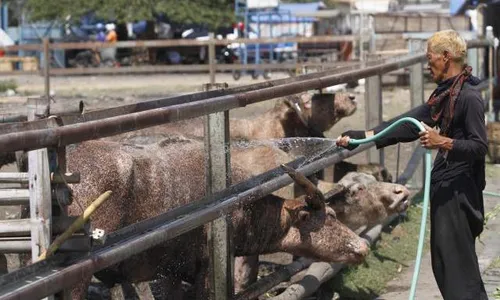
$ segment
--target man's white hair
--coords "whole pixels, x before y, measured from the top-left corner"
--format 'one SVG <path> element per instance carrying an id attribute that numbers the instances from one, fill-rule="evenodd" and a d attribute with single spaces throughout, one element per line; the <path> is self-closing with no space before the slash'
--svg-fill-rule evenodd
<path id="1" fill-rule="evenodd" d="M 443 30 L 435 33 L 429 38 L 427 42 L 429 47 L 430 51 L 436 54 L 442 54 L 446 51 L 450 54 L 453 60 L 462 65 L 466 63 L 467 55 L 467 45 L 464 39 L 459 33 L 454 30 Z"/>

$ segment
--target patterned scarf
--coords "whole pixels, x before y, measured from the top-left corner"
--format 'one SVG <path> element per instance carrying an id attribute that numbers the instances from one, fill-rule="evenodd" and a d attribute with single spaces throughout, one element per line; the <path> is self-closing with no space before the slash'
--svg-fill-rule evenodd
<path id="1" fill-rule="evenodd" d="M 440 134 L 444 136 L 448 136 L 454 114 L 454 108 L 456 101 L 463 86 L 466 80 L 470 77 L 472 70 L 471 66 L 466 66 L 462 72 L 455 78 L 450 86 L 444 90 L 437 88 L 431 95 L 427 103 L 427 104 L 431 106 L 431 116 L 433 121 L 438 122 L 442 117 L 443 121 L 440 129 Z M 445 107 L 446 102 L 445 100 L 449 95 L 448 108 Z"/>

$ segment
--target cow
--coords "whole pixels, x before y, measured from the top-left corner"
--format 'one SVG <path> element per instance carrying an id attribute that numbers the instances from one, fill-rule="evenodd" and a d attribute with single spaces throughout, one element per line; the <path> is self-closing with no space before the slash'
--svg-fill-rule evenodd
<path id="1" fill-rule="evenodd" d="M 206 190 L 203 142 L 175 136 L 150 145 L 132 145 L 100 140 L 80 143 L 67 148 L 67 160 L 68 170 L 81 172 L 81 183 L 70 185 L 73 201 L 68 210 L 71 215 L 80 215 L 83 208 L 104 191 L 110 190 L 114 193 L 92 218 L 92 226 L 110 232 L 203 198 Z M 229 214 L 232 227 L 232 240 L 236 256 L 249 256 L 277 252 L 285 252 L 330 262 L 361 263 L 369 251 L 366 242 L 336 219 L 335 212 L 325 204 L 322 194 L 312 185 L 307 185 L 307 195 L 293 199 L 286 199 L 273 195 L 268 195 L 257 201 L 240 206 Z M 95 276 L 112 286 L 114 280 L 137 283 L 154 279 L 158 274 L 169 277 L 169 282 L 179 284 L 181 280 L 195 283 L 196 299 L 205 299 L 207 294 L 206 281 L 207 266 L 206 227 L 201 227 L 126 260 L 118 265 L 108 268 L 107 272 Z M 231 176 L 234 184 L 253 177 L 246 169 L 233 160 Z M 86 278 L 72 292 L 73 299 L 82 299 L 91 278 Z M 288 173 L 295 179 L 299 176 L 289 169 Z M 296 180 L 304 186 L 304 181 Z"/>
<path id="2" fill-rule="evenodd" d="M 285 97 L 277 102 L 274 108 L 255 117 L 241 119 L 231 118 L 229 127 L 231 141 L 248 141 L 277 139 L 291 137 L 324 137 L 324 132 L 330 129 L 343 118 L 353 115 L 358 107 L 354 95 L 346 93 L 334 93 L 312 94 L 307 92 Z M 162 136 L 167 137 L 172 134 L 180 134 L 194 138 L 204 136 L 203 118 L 195 118 L 147 128 L 104 138 L 106 140 L 124 142 L 149 136 Z M 334 169 L 334 183 L 349 172 L 354 171 L 366 172 L 375 176 L 378 181 L 392 182 L 392 176 L 385 167 L 377 164 L 354 164 L 346 162 L 340 162 Z"/>
<path id="3" fill-rule="evenodd" d="M 319 181 L 326 186 L 321 187 L 317 186 L 319 190 L 327 190 L 324 195 L 326 204 L 335 211 L 338 220 L 355 232 L 359 232 L 362 229 L 369 228 L 384 221 L 388 216 L 406 211 L 410 204 L 409 191 L 404 185 L 376 181 L 374 176 L 368 174 L 355 172 L 350 172 L 336 184 Z M 249 286 L 257 280 L 259 260 L 258 256 L 249 256 L 245 257 L 236 257 L 234 271 L 235 275 L 235 292 L 240 292 Z"/>
<path id="4" fill-rule="evenodd" d="M 349 172 L 337 183 L 333 183 L 317 180 L 317 188 L 325 194 L 326 202 L 336 213 L 338 219 L 352 230 L 356 230 L 363 227 L 370 227 L 379 223 L 391 215 L 405 211 L 409 206 L 409 191 L 405 186 L 386 182 L 380 182 L 372 175 L 359 172 Z M 238 142 L 231 144 L 231 158 L 248 170 L 255 176 L 270 170 L 280 165 L 291 161 L 300 154 L 300 150 L 294 148 L 294 155 L 284 150 L 290 150 L 286 145 L 282 151 L 283 144 L 278 141 L 255 141 L 253 142 Z M 257 279 L 258 263 L 258 256 L 250 257 L 236 257 L 235 266 L 235 291 L 238 292 L 247 287 Z M 274 192 L 275 195 L 291 197 L 295 195 L 300 195 L 301 190 L 294 190 L 286 187 Z M 301 140 L 303 150 L 307 151 L 307 140 Z M 311 140 L 311 145 L 317 141 Z"/>
<path id="5" fill-rule="evenodd" d="M 328 131 L 343 118 L 350 116 L 357 110 L 357 104 L 352 94 L 342 93 L 311 94 L 307 92 L 286 97 L 278 101 L 274 108 L 255 117 L 243 119 L 230 118 L 230 137 L 234 140 L 248 140 L 316 136 L 324 137 L 323 132 Z M 147 128 L 106 138 L 104 139 L 115 141 L 125 141 L 138 136 L 142 136 L 178 133 L 195 137 L 204 137 L 203 118 L 194 118 L 176 122 Z"/>

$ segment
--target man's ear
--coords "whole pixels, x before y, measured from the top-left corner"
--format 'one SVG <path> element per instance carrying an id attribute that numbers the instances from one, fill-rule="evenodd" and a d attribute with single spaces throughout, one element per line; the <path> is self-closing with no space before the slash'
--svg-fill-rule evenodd
<path id="1" fill-rule="evenodd" d="M 450 52 L 445 50 L 443 53 L 443 58 L 445 62 L 447 62 L 451 60 L 452 59 L 451 54 Z"/>

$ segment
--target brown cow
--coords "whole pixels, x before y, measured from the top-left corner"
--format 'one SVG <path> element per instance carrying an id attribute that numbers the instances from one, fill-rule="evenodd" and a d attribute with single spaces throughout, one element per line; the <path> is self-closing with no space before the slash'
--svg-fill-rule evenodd
<path id="1" fill-rule="evenodd" d="M 328 131 L 342 118 L 350 116 L 356 111 L 357 105 L 354 96 L 346 93 L 326 94 L 317 94 L 303 93 L 298 95 L 290 96 L 283 100 L 278 102 L 274 108 L 254 118 L 230 120 L 230 133 L 231 139 L 241 139 L 248 140 L 306 136 L 323 136 L 323 132 Z M 203 118 L 195 118 L 157 126 L 109 137 L 104 139 L 115 141 L 126 141 L 138 136 L 167 135 L 173 133 L 188 134 L 195 137 L 203 137 Z"/>
<path id="2" fill-rule="evenodd" d="M 409 205 L 409 190 L 403 185 L 384 182 L 378 182 L 374 176 L 364 173 L 350 172 L 341 179 L 338 184 L 318 180 L 318 189 L 325 194 L 328 205 L 336 212 L 338 220 L 353 230 L 366 226 L 370 227 L 381 222 L 390 215 L 405 211 Z M 241 142 L 232 144 L 231 158 L 255 175 L 265 172 L 294 159 L 293 155 L 285 152 L 279 148 L 279 141 L 260 141 L 251 143 Z M 257 280 L 258 256 L 250 257 L 236 257 L 235 266 L 235 291 L 239 292 Z M 289 196 L 294 195 L 294 190 L 286 187 L 275 192 L 274 195 Z M 299 150 L 295 149 L 295 155 L 300 154 Z M 310 140 L 312 146 L 316 141 Z M 308 142 L 306 139 L 298 142 Z"/>
<path id="3" fill-rule="evenodd" d="M 72 185 L 73 203 L 69 208 L 71 215 L 81 214 L 81 208 L 89 205 L 90 201 L 106 190 L 112 190 L 113 194 L 92 219 L 92 226 L 111 232 L 123 227 L 160 214 L 203 197 L 205 193 L 205 175 L 203 143 L 179 137 L 165 140 L 156 144 L 140 146 L 127 145 L 106 141 L 85 142 L 68 148 L 67 159 L 69 170 L 81 172 L 81 184 Z M 362 261 L 369 250 L 365 242 L 335 218 L 335 214 L 321 199 L 321 194 L 315 190 L 300 199 L 288 200 L 272 195 L 242 206 L 230 213 L 234 231 L 232 239 L 236 255 L 244 256 L 278 252 L 285 252 L 327 261 L 358 263 Z M 207 270 L 206 241 L 204 228 L 199 228 L 135 256 L 108 270 L 120 275 L 122 280 L 128 282 L 139 282 L 151 280 L 159 274 L 166 276 L 178 283 L 182 280 L 194 282 L 198 299 L 206 299 L 205 275 Z M 232 180 L 237 183 L 253 176 L 233 160 L 232 165 Z M 73 291 L 73 299 L 79 299 L 84 295 L 90 278 L 82 279 L 82 284 Z M 116 279 L 115 275 L 106 278 Z"/>

